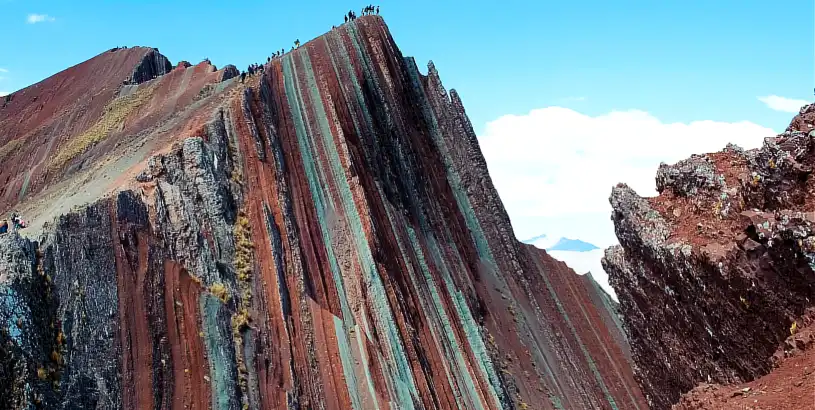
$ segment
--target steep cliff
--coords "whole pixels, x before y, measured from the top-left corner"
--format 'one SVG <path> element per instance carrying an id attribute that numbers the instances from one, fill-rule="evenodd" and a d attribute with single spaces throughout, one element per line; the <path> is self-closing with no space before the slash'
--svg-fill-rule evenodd
<path id="1" fill-rule="evenodd" d="M 638 381 L 654 408 L 667 408 L 700 382 L 728 384 L 749 381 L 768 373 L 773 367 L 773 352 L 809 318 L 801 316 L 815 303 L 815 182 L 811 176 L 815 162 L 815 134 L 812 123 L 815 104 L 803 108 L 784 134 L 765 140 L 762 148 L 746 151 L 730 144 L 720 153 L 697 155 L 673 165 L 660 165 L 656 178 L 659 197 L 642 198 L 624 184 L 614 188 L 610 198 L 615 226 L 620 245 L 607 250 L 603 264 L 618 295 L 626 331 L 630 341 Z"/>
<path id="2" fill-rule="evenodd" d="M 412 59 L 402 56 L 381 19 L 371 15 L 346 24 L 265 65 L 263 72 L 241 82 L 230 69 L 217 71 L 207 63 L 189 67 L 183 63 L 168 73 L 136 85 L 122 85 L 144 62 L 142 49 L 117 50 L 79 66 L 106 65 L 118 53 L 134 53 L 122 71 L 108 76 L 111 86 L 99 107 L 130 107 L 93 134 L 97 139 L 68 155 L 63 152 L 119 108 L 95 110 L 79 126 L 70 121 L 72 100 L 48 109 L 60 113 L 54 121 L 72 126 L 68 134 L 29 125 L 6 134 L 6 145 L 24 136 L 45 146 L 30 175 L 41 175 L 28 191 L 5 194 L 7 208 L 14 206 L 34 214 L 37 242 L 13 233 L 0 237 L 1 258 L 0 351 L 0 383 L 13 387 L 0 395 L 6 408 L 150 408 L 501 409 L 592 408 L 623 409 L 648 408 L 633 376 L 630 353 L 614 303 L 589 276 L 579 276 L 544 252 L 516 241 L 457 93 L 445 90 L 432 63 L 423 76 Z M 83 193 L 67 205 L 52 205 L 68 189 Z M 30 101 L 14 97 L 15 113 L 30 109 Z M 0 110 L 4 132 L 11 114 Z M 10 154 L 19 162 L 23 151 Z"/>

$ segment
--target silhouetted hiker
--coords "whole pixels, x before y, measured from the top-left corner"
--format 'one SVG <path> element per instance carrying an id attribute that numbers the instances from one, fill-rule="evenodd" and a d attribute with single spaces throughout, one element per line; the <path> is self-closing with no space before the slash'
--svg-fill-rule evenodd
<path id="1" fill-rule="evenodd" d="M 267 63 L 271 61 L 271 57 L 267 57 Z"/>
<path id="2" fill-rule="evenodd" d="M 296 39 L 294 43 L 296 48 L 299 48 L 300 44 L 300 43 L 299 39 Z"/>
<path id="3" fill-rule="evenodd" d="M 12 225 L 15 230 L 24 228 L 26 227 L 26 223 L 22 220 L 16 212 L 13 212 L 11 218 Z"/>
<path id="4" fill-rule="evenodd" d="M 241 83 L 244 83 L 246 75 L 246 73 L 244 70 L 240 75 Z"/>
<path id="5" fill-rule="evenodd" d="M 345 17 L 344 15 L 345 23 L 349 22 L 348 21 L 348 16 L 346 15 Z"/>
<path id="6" fill-rule="evenodd" d="M 379 6 L 376 6 L 376 14 L 379 15 Z"/>

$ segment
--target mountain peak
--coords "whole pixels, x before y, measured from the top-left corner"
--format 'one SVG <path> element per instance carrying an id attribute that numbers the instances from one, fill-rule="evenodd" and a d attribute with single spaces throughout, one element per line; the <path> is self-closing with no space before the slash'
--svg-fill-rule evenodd
<path id="1" fill-rule="evenodd" d="M 599 247 L 584 241 L 576 239 L 571 239 L 562 237 L 552 246 L 546 249 L 549 250 L 569 251 L 584 252 L 599 249 Z"/>
<path id="2" fill-rule="evenodd" d="M 458 94 L 445 90 L 434 68 L 425 77 L 412 60 L 403 56 L 380 18 L 363 16 L 268 61 L 248 76 L 235 76 L 234 66 L 218 72 L 207 62 L 167 69 L 169 61 L 150 51 L 115 50 L 20 93 L 0 113 L 6 159 L 0 175 L 8 180 L 0 196 L 0 208 L 19 208 L 32 227 L 0 235 L 0 386 L 0 408 L 169 408 L 473 408 L 647 408 L 634 376 L 627 344 L 603 290 L 539 249 L 518 243 Z"/>

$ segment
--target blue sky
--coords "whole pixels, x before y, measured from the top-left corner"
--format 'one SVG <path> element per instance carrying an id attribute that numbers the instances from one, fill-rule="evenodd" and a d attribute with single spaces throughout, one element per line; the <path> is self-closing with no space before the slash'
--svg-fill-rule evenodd
<path id="1" fill-rule="evenodd" d="M 790 116 L 767 109 L 755 96 L 775 94 L 791 98 L 809 98 L 813 87 L 813 1 L 592 1 L 504 1 L 502 7 L 486 1 L 413 1 L 379 1 L 393 35 L 405 54 L 416 56 L 421 63 L 433 58 L 447 86 L 458 89 L 477 129 L 482 130 L 486 122 L 508 113 L 523 114 L 532 109 L 553 105 L 568 106 L 594 116 L 615 109 L 642 108 L 664 121 L 688 121 L 707 118 L 724 121 L 748 120 L 774 128 L 783 128 Z M 341 22 L 343 12 L 366 3 L 327 1 L 271 2 L 133 1 L 100 2 L 0 0 L 0 23 L 5 41 L 0 42 L 0 67 L 9 71 L 1 74 L 0 90 L 14 91 L 117 45 L 145 45 L 157 47 L 174 62 L 185 59 L 195 63 L 208 56 L 218 66 L 233 63 L 240 67 L 262 59 L 276 48 L 289 48 L 294 39 L 308 40 Z M 49 15 L 55 20 L 27 24 L 29 14 Z"/>

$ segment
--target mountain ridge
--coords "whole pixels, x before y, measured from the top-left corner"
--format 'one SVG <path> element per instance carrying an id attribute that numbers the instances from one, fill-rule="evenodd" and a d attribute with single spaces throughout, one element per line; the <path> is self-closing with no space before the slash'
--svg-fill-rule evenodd
<path id="1" fill-rule="evenodd" d="M 33 160 L 0 205 L 32 215 L 33 228 L 0 237 L 0 250 L 15 257 L 1 261 L 0 290 L 12 295 L 0 316 L 10 327 L 0 332 L 0 356 L 14 363 L 2 383 L 13 388 L 0 396 L 6 409 L 23 409 L 33 404 L 79 408 L 260 408 L 279 407 L 360 408 L 646 408 L 645 400 L 633 377 L 630 349 L 617 317 L 617 306 L 590 277 L 580 276 L 542 251 L 516 241 L 458 93 L 444 88 L 432 62 L 423 76 L 413 60 L 402 55 L 381 18 L 369 15 L 345 24 L 268 63 L 243 83 L 206 62 L 188 68 L 185 63 L 137 85 L 123 84 L 134 73 L 130 66 L 97 78 L 110 99 L 89 103 L 93 116 L 71 105 L 48 107 L 56 122 L 68 124 L 80 113 L 86 119 L 65 129 L 39 128 L 32 122 L 20 129 L 27 141 L 41 141 Z M 13 150 L 15 172 L 21 153 Z"/>

